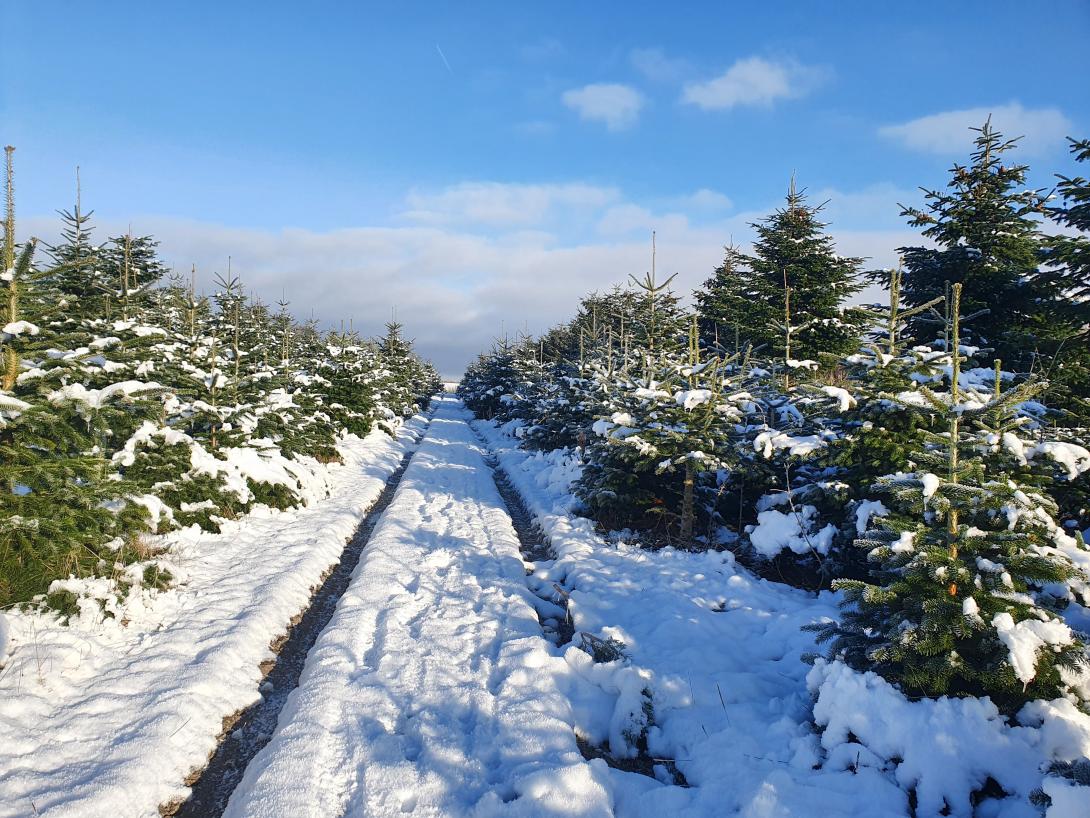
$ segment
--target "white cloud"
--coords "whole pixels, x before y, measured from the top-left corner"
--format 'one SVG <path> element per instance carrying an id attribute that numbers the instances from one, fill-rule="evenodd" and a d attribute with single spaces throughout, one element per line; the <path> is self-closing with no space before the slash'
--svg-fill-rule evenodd
<path id="1" fill-rule="evenodd" d="M 557 208 L 599 208 L 618 198 L 620 193 L 614 189 L 578 183 L 562 184 L 513 184 L 493 182 L 469 182 L 452 186 L 433 192 L 412 190 L 405 199 L 409 209 L 400 215 L 414 221 L 427 224 L 539 225 Z"/>
<path id="2" fill-rule="evenodd" d="M 634 49 L 629 56 L 630 62 L 637 71 L 650 80 L 658 82 L 673 82 L 680 81 L 691 69 L 690 63 L 685 59 L 668 57 L 660 48 L 649 48 L 645 49 Z"/>
<path id="3" fill-rule="evenodd" d="M 723 193 L 706 188 L 702 188 L 686 196 L 678 197 L 672 200 L 676 206 L 686 209 L 691 209 L 707 211 L 724 210 L 730 209 L 733 205 L 732 200 Z"/>
<path id="4" fill-rule="evenodd" d="M 827 73 L 825 69 L 802 65 L 793 61 L 772 61 L 759 57 L 750 57 L 738 60 L 722 74 L 708 81 L 688 84 L 684 88 L 682 100 L 706 110 L 730 109 L 740 105 L 770 105 L 777 100 L 803 96 L 823 81 Z"/>
<path id="5" fill-rule="evenodd" d="M 975 135 L 969 128 L 980 127 L 991 114 L 991 124 L 1008 138 L 1023 136 L 1021 145 L 1027 153 L 1039 154 L 1062 148 L 1065 144 L 1064 137 L 1072 133 L 1073 124 L 1061 111 L 1055 108 L 1029 109 L 1014 101 L 1004 105 L 949 111 L 921 117 L 901 124 L 889 125 L 879 128 L 880 135 L 900 142 L 910 149 L 947 155 L 969 153 Z"/>
<path id="6" fill-rule="evenodd" d="M 722 195 L 709 190 L 652 202 L 632 202 L 616 189 L 583 184 L 508 185 L 476 181 L 429 193 L 415 192 L 406 197 L 436 217 L 430 223 L 356 227 L 321 232 L 296 228 L 269 230 L 227 226 L 168 217 L 134 218 L 132 230 L 157 236 L 164 259 L 180 271 L 198 265 L 198 287 L 211 289 L 214 271 L 223 269 L 229 254 L 245 288 L 272 304 L 284 294 L 300 319 L 314 315 L 328 327 L 350 319 L 364 335 L 379 335 L 393 308 L 422 353 L 434 361 L 445 375 L 458 376 L 468 361 L 488 347 L 502 326 L 537 333 L 571 317 L 580 297 L 593 290 L 604 291 L 650 268 L 650 230 L 658 231 L 658 269 L 665 275 L 678 271 L 674 289 L 685 296 L 704 281 L 722 260 L 723 246 L 730 239 L 745 247 L 753 235 L 748 225 L 781 203 L 771 201 L 758 210 L 729 214 L 696 205 L 722 203 Z M 869 189 L 859 193 L 826 192 L 830 198 L 846 203 L 844 219 L 837 218 L 831 229 L 841 254 L 873 256 L 875 264 L 895 264 L 893 248 L 917 240 L 913 231 L 853 222 L 846 214 L 890 198 L 887 208 L 894 208 L 895 190 Z M 57 217 L 27 218 L 20 221 L 20 233 L 56 239 Z M 124 233 L 129 221 L 100 214 L 94 235 L 102 237 Z"/>
<path id="7" fill-rule="evenodd" d="M 579 113 L 581 119 L 604 122 L 610 130 L 618 130 L 626 128 L 634 124 L 644 104 L 644 98 L 638 91 L 627 85 L 612 83 L 597 83 L 564 92 L 561 98 L 564 104 Z"/>

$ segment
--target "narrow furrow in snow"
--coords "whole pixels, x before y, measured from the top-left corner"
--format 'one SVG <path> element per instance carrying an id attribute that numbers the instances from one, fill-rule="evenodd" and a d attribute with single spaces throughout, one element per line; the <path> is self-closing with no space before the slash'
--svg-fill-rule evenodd
<path id="1" fill-rule="evenodd" d="M 554 674 L 564 663 L 542 637 L 514 530 L 459 400 L 443 398 L 428 433 L 410 463 L 395 497 L 382 517 L 331 622 L 309 655 L 298 689 L 291 695 L 272 740 L 250 765 L 225 814 L 233 818 L 265 816 L 462 816 L 610 816 L 605 764 L 585 762 L 577 747 L 572 709 Z"/>
<path id="2" fill-rule="evenodd" d="M 169 535 L 166 561 L 179 584 L 162 594 L 138 590 L 139 598 L 128 600 L 122 618 L 79 616 L 67 627 L 41 614 L 10 614 L 14 648 L 0 675 L 0 816 L 156 816 L 160 805 L 189 795 L 183 780 L 206 764 L 226 719 L 259 698 L 260 664 L 273 656 L 269 645 L 307 604 L 316 585 L 337 560 L 361 519 L 426 426 L 426 419 L 418 416 L 403 427 L 396 440 L 379 431 L 363 439 L 351 437 L 341 446 L 344 465 L 314 468 L 324 484 L 311 487 L 328 495 L 303 508 L 286 511 L 259 509 L 211 536 L 192 529 Z"/>

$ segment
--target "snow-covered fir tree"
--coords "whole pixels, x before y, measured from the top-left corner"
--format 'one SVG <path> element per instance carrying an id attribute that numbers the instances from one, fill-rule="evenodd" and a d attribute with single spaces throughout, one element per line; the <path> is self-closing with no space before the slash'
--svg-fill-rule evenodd
<path id="1" fill-rule="evenodd" d="M 1074 233 L 1063 233 L 1048 238 L 1041 274 L 1060 295 L 1049 305 L 1054 315 L 1063 319 L 1062 324 L 1071 333 L 1060 339 L 1054 358 L 1045 369 L 1050 380 L 1049 402 L 1064 408 L 1074 416 L 1072 425 L 1090 427 L 1090 182 L 1084 176 L 1059 176 L 1057 190 L 1059 204 L 1048 208 L 1048 215 L 1056 222 Z M 1071 152 L 1079 163 L 1090 161 L 1090 140 L 1071 140 Z"/>
<path id="2" fill-rule="evenodd" d="M 304 502 L 301 471 L 338 458 L 336 443 L 346 434 L 364 435 L 379 427 L 393 433 L 405 417 L 424 407 L 439 385 L 435 372 L 392 327 L 381 344 L 364 340 L 353 333 L 323 337 L 313 324 L 296 324 L 284 309 L 274 316 L 262 302 L 246 295 L 237 276 L 227 271 L 210 299 L 197 294 L 194 279 L 161 281 L 165 268 L 150 237 L 122 236 L 97 247 L 91 243 L 92 226 L 78 195 L 74 210 L 61 214 L 65 225 L 48 267 L 35 265 L 36 241 L 16 244 L 12 152 L 8 150 L 0 336 L 0 456 L 4 464 L 0 505 L 0 606 L 45 595 L 54 579 L 106 573 L 121 583 L 164 580 L 152 561 L 146 575 L 125 566 L 149 559 L 140 537 L 195 523 L 211 531 L 259 503 L 284 508 Z"/>
<path id="3" fill-rule="evenodd" d="M 1087 660 L 1082 643 L 1057 614 L 1049 586 L 1071 582 L 1084 589 L 1086 579 L 1062 548 L 1076 546 L 1056 525 L 1056 506 L 1046 494 L 986 464 L 985 453 L 996 437 L 1009 443 L 1017 425 L 1016 408 L 1044 386 L 1031 380 L 1005 392 L 997 383 L 987 392 L 963 385 L 960 354 L 952 353 L 946 393 L 922 386 L 905 405 L 942 418 L 943 431 L 923 431 L 923 446 L 911 455 L 910 470 L 880 478 L 875 487 L 882 498 L 884 512 L 856 543 L 876 566 L 870 580 L 842 580 L 837 584 L 845 593 L 843 621 L 818 627 L 822 639 L 832 640 L 830 655 L 861 669 L 874 669 L 915 695 L 989 695 L 1014 711 L 1026 700 L 1069 694 L 1074 671 Z M 960 339 L 960 284 L 952 286 L 951 348 L 957 350 Z"/>
<path id="4" fill-rule="evenodd" d="M 866 312 L 844 304 L 863 287 L 858 275 L 863 259 L 837 256 L 832 238 L 823 230 L 827 225 L 820 220 L 821 206 L 807 205 L 804 192 L 796 189 L 793 178 L 785 206 L 752 226 L 757 233 L 752 255 L 744 255 L 729 247 L 723 264 L 698 294 L 705 340 L 719 335 L 719 344 L 733 344 L 735 334 L 744 343 L 767 348 L 767 355 L 801 360 L 818 358 L 825 353 L 837 355 L 854 352 L 866 323 Z M 792 353 L 787 355 L 787 328 L 791 327 Z"/>

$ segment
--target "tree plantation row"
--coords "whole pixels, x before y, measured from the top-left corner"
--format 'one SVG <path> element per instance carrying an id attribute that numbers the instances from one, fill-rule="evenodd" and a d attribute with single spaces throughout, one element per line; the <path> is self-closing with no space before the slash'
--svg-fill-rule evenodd
<path id="1" fill-rule="evenodd" d="M 1090 623 L 1090 553 L 1080 532 L 1090 529 L 1090 341 L 1090 186 L 1084 178 L 1060 178 L 1055 196 L 1025 188 L 1026 167 L 1012 161 L 1016 146 L 986 124 L 978 131 L 970 162 L 953 168 L 945 189 L 925 192 L 926 208 L 903 211 L 933 246 L 900 248 L 902 266 L 869 274 L 889 291 L 887 305 L 847 307 L 864 282 L 861 259 L 839 257 L 816 208 L 793 185 L 784 207 L 757 224 L 752 253 L 729 247 L 723 264 L 696 294 L 691 312 L 653 271 L 624 288 L 584 297 L 575 318 L 537 338 L 505 339 L 471 366 L 459 390 L 470 408 L 501 423 L 530 450 L 573 449 L 583 467 L 574 489 L 584 512 L 608 531 L 629 530 L 647 547 L 726 548 L 767 577 L 810 589 L 840 589 L 842 616 L 813 626 L 830 654 L 859 670 L 875 670 L 913 696 L 988 695 L 1008 714 L 1029 700 L 1064 696 L 1085 706 L 1090 697 L 1085 631 Z M 1077 160 L 1090 159 L 1090 141 L 1071 145 Z"/>
<path id="2" fill-rule="evenodd" d="M 241 281 L 230 273 L 218 277 L 213 296 L 198 295 L 193 280 L 168 274 L 150 237 L 122 236 L 95 244 L 89 215 L 77 205 L 63 214 L 63 238 L 56 246 L 41 248 L 35 238 L 17 238 L 12 163 L 14 148 L 7 148 L 7 202 L 3 249 L 0 405 L 0 607 L 41 598 L 64 613 L 72 613 L 78 599 L 62 586 L 66 577 L 106 576 L 121 593 L 135 584 L 163 585 L 171 579 L 157 564 L 142 535 L 192 525 L 211 531 L 260 503 L 283 509 L 315 500 L 318 465 L 338 459 L 335 443 L 344 434 L 368 435 L 376 426 L 393 433 L 402 420 L 424 405 L 440 385 L 434 368 L 417 356 L 394 322 L 381 340 L 369 341 L 353 331 L 322 332 L 315 322 L 296 323 L 283 302 L 275 309 L 244 293 Z"/>

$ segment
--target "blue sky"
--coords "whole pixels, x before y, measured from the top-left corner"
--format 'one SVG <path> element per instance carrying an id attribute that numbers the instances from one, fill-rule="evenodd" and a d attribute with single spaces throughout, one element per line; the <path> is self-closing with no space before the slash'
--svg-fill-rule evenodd
<path id="1" fill-rule="evenodd" d="M 919 202 L 917 187 L 943 185 L 947 167 L 969 151 L 968 125 L 990 111 L 1001 129 L 1026 136 L 1021 156 L 1033 166 L 1033 183 L 1048 186 L 1051 172 L 1072 170 L 1062 137 L 1090 135 L 1090 101 L 1082 55 L 1090 32 L 1090 2 L 670 4 L 652 3 L 65 3 L 12 1 L 6 6 L 0 110 L 4 142 L 16 145 L 20 217 L 24 229 L 48 235 L 53 209 L 71 204 L 75 166 L 80 164 L 86 205 L 94 207 L 103 233 L 126 229 L 159 235 L 166 258 L 181 267 L 196 263 L 207 281 L 229 254 L 252 288 L 271 300 L 285 291 L 299 312 L 377 330 L 394 305 L 423 350 L 453 375 L 499 328 L 539 330 L 569 315 L 579 294 L 646 270 L 650 229 L 659 230 L 659 261 L 687 287 L 710 274 L 727 239 L 748 240 L 747 223 L 778 204 L 792 171 L 827 207 L 841 250 L 889 264 L 896 246 L 914 238 L 898 215 L 897 201 Z"/>

